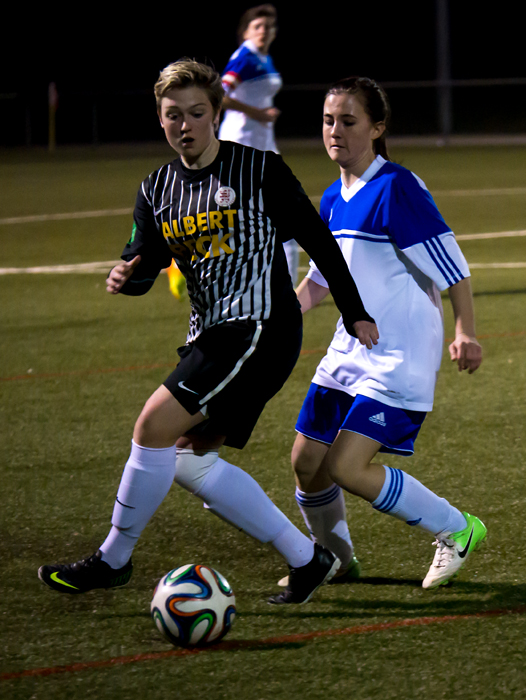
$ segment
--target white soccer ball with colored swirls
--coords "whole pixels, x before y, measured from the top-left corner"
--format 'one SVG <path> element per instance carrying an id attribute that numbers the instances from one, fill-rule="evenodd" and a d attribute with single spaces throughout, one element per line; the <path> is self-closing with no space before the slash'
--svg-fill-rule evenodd
<path id="1" fill-rule="evenodd" d="M 159 582 L 155 590 L 151 604 L 151 615 L 159 631 L 171 642 L 175 645 L 184 647 L 203 646 L 217 642 L 225 636 L 230 629 L 235 615 L 235 596 L 227 580 L 218 572 L 208 566 L 188 564 L 167 573 Z"/>

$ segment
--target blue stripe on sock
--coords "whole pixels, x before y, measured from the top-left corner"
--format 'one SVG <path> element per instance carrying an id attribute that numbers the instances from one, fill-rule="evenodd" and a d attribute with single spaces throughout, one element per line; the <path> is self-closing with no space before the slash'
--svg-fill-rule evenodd
<path id="1" fill-rule="evenodd" d="M 387 494 L 381 503 L 373 507 L 377 510 L 385 513 L 393 509 L 396 505 L 402 492 L 403 486 L 403 472 L 398 469 L 394 469 L 389 467 L 391 479 Z"/>
<path id="2" fill-rule="evenodd" d="M 398 471 L 392 468 L 389 468 L 390 474 L 390 483 L 387 494 L 381 504 L 379 504 L 378 509 L 383 512 L 389 511 L 393 503 L 393 499 L 396 498 L 396 495 L 399 483 Z"/>
<path id="3" fill-rule="evenodd" d="M 298 505 L 305 507 L 318 507 L 330 504 L 339 497 L 340 492 L 340 488 L 336 483 L 328 492 L 321 495 L 314 495 L 302 493 L 297 488 L 295 496 Z"/>

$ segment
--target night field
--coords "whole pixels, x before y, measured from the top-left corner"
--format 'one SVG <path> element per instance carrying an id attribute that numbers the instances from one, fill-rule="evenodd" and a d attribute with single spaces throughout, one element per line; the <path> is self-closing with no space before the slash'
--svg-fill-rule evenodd
<path id="1" fill-rule="evenodd" d="M 113 297 L 104 292 L 104 277 L 129 237 L 135 193 L 142 178 L 171 157 L 165 146 L 62 148 L 53 156 L 39 151 L 3 151 L 0 168 L 1 331 L 0 550 L 1 580 L 0 695 L 4 700 L 37 698 L 181 698 L 260 700 L 318 700 L 526 698 L 525 432 L 526 420 L 526 146 L 392 147 L 392 157 L 424 179 L 472 267 L 478 332 L 485 360 L 475 375 L 459 374 L 445 353 L 433 412 L 427 417 L 412 458 L 386 457 L 387 464 L 404 469 L 462 509 L 478 515 L 488 526 L 488 543 L 472 556 L 453 586 L 425 592 L 420 584 L 434 556 L 433 537 L 381 514 L 359 499 L 347 496 L 350 525 L 364 577 L 354 585 L 324 587 L 306 606 L 271 607 L 265 601 L 286 569 L 279 555 L 214 518 L 189 494 L 175 485 L 141 538 L 134 555 L 135 571 L 128 588 L 68 597 L 49 590 L 36 577 L 40 564 L 74 560 L 92 554 L 106 536 L 119 478 L 128 455 L 133 424 L 147 398 L 169 373 L 187 331 L 188 305 L 171 297 L 164 274 L 144 298 Z M 306 316 L 303 354 L 283 391 L 268 405 L 245 451 L 225 450 L 225 458 L 250 472 L 294 522 L 304 528 L 296 503 L 289 459 L 295 420 L 314 370 L 331 338 L 338 314 L 330 299 Z M 184 563 L 204 563 L 218 569 L 234 587 L 238 612 L 231 634 L 214 650 L 181 653 L 160 637 L 148 614 L 155 582 L 166 572 Z M 283 145 L 283 154 L 315 203 L 338 173 L 321 146 Z M 446 336 L 452 336 L 452 315 L 445 298 Z"/>

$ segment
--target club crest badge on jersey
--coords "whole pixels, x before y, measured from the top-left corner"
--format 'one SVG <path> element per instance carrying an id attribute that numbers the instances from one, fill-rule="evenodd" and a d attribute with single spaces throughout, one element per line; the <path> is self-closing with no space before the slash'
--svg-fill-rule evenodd
<path id="1" fill-rule="evenodd" d="M 216 204 L 221 207 L 226 207 L 232 205 L 236 199 L 236 193 L 231 187 L 227 186 L 223 186 L 219 188 L 214 197 Z"/>

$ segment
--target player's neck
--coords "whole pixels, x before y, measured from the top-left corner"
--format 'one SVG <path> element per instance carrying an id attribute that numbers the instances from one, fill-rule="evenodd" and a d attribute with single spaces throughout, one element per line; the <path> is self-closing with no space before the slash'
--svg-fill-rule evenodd
<path id="1" fill-rule="evenodd" d="M 181 161 L 186 168 L 194 170 L 203 169 L 212 163 L 215 159 L 219 151 L 220 143 L 218 139 L 214 137 L 204 151 L 194 159 L 192 157 L 189 161 L 185 156 L 181 155 Z"/>
<path id="2" fill-rule="evenodd" d="M 356 162 L 347 164 L 344 166 L 340 166 L 341 172 L 341 178 L 344 185 L 349 189 L 362 176 L 374 161 L 377 156 L 371 152 Z"/>

